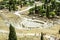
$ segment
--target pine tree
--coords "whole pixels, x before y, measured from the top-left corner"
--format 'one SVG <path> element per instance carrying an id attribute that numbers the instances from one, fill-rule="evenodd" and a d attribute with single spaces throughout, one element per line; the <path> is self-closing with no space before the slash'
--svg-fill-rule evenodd
<path id="1" fill-rule="evenodd" d="M 9 31 L 10 29 L 9 35 L 9 39 L 7 40 L 17 40 L 17 38 L 16 33 L 14 28 L 10 23 Z"/>

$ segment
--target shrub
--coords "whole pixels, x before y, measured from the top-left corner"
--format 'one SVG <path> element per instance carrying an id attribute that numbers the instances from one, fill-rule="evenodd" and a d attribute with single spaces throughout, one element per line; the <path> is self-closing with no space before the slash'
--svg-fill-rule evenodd
<path id="1" fill-rule="evenodd" d="M 4 8 L 4 5 L 0 5 L 0 10 Z"/>
<path id="2" fill-rule="evenodd" d="M 6 3 L 6 1 L 2 1 L 1 3 L 0 1 L 0 5 L 5 5 Z"/>
<path id="3" fill-rule="evenodd" d="M 36 13 L 35 12 L 34 13 L 35 9 L 36 8 L 31 8 L 29 11 L 29 15 L 32 14 Z"/>

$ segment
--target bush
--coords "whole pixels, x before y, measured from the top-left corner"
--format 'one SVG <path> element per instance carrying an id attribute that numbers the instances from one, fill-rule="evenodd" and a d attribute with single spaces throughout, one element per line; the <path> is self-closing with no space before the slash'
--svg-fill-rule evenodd
<path id="1" fill-rule="evenodd" d="M 36 13 L 35 12 L 34 13 L 35 9 L 36 8 L 31 8 L 29 11 L 29 15 L 32 14 Z"/>
<path id="2" fill-rule="evenodd" d="M 5 6 L 8 10 L 9 6 L 8 3 L 7 5 L 6 3 Z"/>
<path id="3" fill-rule="evenodd" d="M 32 6 L 34 2 L 35 1 L 30 1 L 29 4 L 30 5 Z"/>
<path id="4" fill-rule="evenodd" d="M 0 5 L 0 10 L 4 8 L 4 5 Z"/>
<path id="5" fill-rule="evenodd" d="M 15 6 L 16 10 L 18 10 L 18 8 L 19 7 Z"/>
<path id="6" fill-rule="evenodd" d="M 51 17 L 54 17 L 55 16 L 55 12 L 51 12 L 49 13 Z"/>
<path id="7" fill-rule="evenodd" d="M 1 1 L 3 2 L 0 2 L 0 5 L 4 5 L 8 2 L 5 1 Z"/>

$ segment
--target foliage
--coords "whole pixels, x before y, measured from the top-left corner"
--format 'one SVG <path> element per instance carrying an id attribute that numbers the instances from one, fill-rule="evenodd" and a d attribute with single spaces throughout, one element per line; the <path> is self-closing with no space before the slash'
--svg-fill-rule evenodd
<path id="1" fill-rule="evenodd" d="M 50 16 L 53 17 L 56 15 L 55 12 L 50 12 Z"/>
<path id="2" fill-rule="evenodd" d="M 60 3 L 58 1 L 56 4 L 56 15 L 59 16 L 60 16 Z"/>
<path id="3" fill-rule="evenodd" d="M 35 8 L 30 9 L 29 12 L 31 14 L 37 14 L 43 16 L 41 17 L 46 16 L 48 18 L 51 16 L 58 15 L 56 16 L 60 16 L 60 2 L 56 2 L 56 0 L 37 0 L 33 1 L 35 0 L 17 0 L 19 1 L 15 0 L 4 0 L 0 2 L 0 9 L 4 9 L 5 8 L 10 10 L 8 11 L 15 10 L 13 11 L 18 10 L 17 6 L 20 6 L 22 9 L 23 6 L 27 6 L 30 5 L 30 6 L 34 5 L 35 1 L 42 1 L 43 1 L 44 4 L 39 6 L 36 6 L 35 4 Z M 54 11 L 55 14 L 53 14 Z"/>
<path id="4" fill-rule="evenodd" d="M 16 8 L 16 0 L 9 0 L 9 11 L 14 10 L 15 12 Z"/>
<path id="5" fill-rule="evenodd" d="M 60 31 L 59 29 L 59 33 L 60 35 Z"/>
<path id="6" fill-rule="evenodd" d="M 3 7 L 9 9 L 9 11 L 14 10 L 15 11 L 16 10 L 16 6 L 21 6 L 21 8 L 24 6 L 33 5 L 34 4 L 34 0 L 33 1 L 29 0 L 30 1 L 26 0 L 4 0 L 0 2 L 0 5 L 4 5 L 6 7 Z"/>
<path id="7" fill-rule="evenodd" d="M 29 4 L 32 5 L 33 5 L 34 1 L 29 1 Z"/>
<path id="8" fill-rule="evenodd" d="M 9 39 L 7 40 L 17 40 L 17 38 L 16 33 L 14 28 L 10 23 L 9 31 L 10 29 L 9 35 Z"/>
<path id="9" fill-rule="evenodd" d="M 4 9 L 4 5 L 0 5 L 0 10 L 3 9 Z"/>
<path id="10" fill-rule="evenodd" d="M 6 1 L 2 1 L 1 0 L 0 5 L 5 5 L 6 3 Z"/>
<path id="11" fill-rule="evenodd" d="M 41 40 L 43 40 L 43 33 L 41 33 Z"/>
<path id="12" fill-rule="evenodd" d="M 35 13 L 34 9 L 35 11 L 35 8 L 31 8 L 29 11 L 29 15 L 32 14 L 34 14 Z"/>

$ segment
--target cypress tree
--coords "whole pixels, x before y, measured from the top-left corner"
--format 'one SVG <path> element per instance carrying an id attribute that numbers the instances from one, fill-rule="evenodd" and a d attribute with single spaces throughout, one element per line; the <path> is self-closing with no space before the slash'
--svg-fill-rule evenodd
<path id="1" fill-rule="evenodd" d="M 49 6 L 47 5 L 46 13 L 46 17 L 49 18 Z"/>
<path id="2" fill-rule="evenodd" d="M 16 8 L 16 0 L 13 0 L 13 9 L 15 12 Z"/>
<path id="3" fill-rule="evenodd" d="M 17 38 L 16 33 L 14 28 L 10 23 L 9 31 L 10 29 L 9 35 L 9 39 L 7 40 L 17 40 Z"/>
<path id="4" fill-rule="evenodd" d="M 13 0 L 9 0 L 9 11 L 11 11 L 11 6 L 13 2 Z"/>
<path id="5" fill-rule="evenodd" d="M 60 35 L 60 31 L 59 29 L 59 33 Z"/>
<path id="6" fill-rule="evenodd" d="M 43 33 L 41 33 L 41 40 L 43 40 Z"/>
<path id="7" fill-rule="evenodd" d="M 52 1 L 50 0 L 45 0 L 44 5 L 45 10 L 46 8 L 46 17 L 49 18 L 49 17 L 50 7 L 49 9 L 50 4 L 48 4 Z"/>

